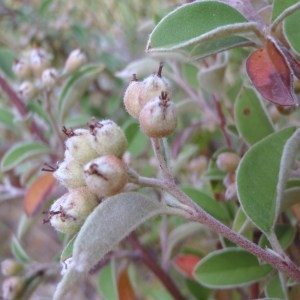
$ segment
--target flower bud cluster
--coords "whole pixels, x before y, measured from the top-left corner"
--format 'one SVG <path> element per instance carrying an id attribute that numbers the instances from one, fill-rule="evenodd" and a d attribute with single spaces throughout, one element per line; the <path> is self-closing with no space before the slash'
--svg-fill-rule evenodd
<path id="1" fill-rule="evenodd" d="M 126 89 L 123 100 L 127 112 L 134 118 L 138 119 L 140 124 L 141 130 L 148 136 L 154 138 L 160 138 L 165 137 L 171 134 L 175 131 L 177 124 L 177 114 L 175 104 L 171 101 L 170 94 L 169 85 L 165 77 L 161 75 L 163 65 L 160 64 L 158 72 L 147 77 L 142 81 L 138 81 L 135 75 L 133 76 L 133 80 Z"/>
<path id="2" fill-rule="evenodd" d="M 34 99 L 44 90 L 48 92 L 53 90 L 58 83 L 59 79 L 63 76 L 72 74 L 85 64 L 87 60 L 85 54 L 79 49 L 73 50 L 68 57 L 62 70 L 58 70 L 51 65 L 51 55 L 41 48 L 33 48 L 30 52 L 23 57 L 14 61 L 12 69 L 18 80 L 21 82 L 18 88 L 18 93 L 23 100 L 27 103 Z"/>
<path id="3" fill-rule="evenodd" d="M 64 128 L 64 132 L 67 136 L 65 143 L 65 148 L 64 159 L 58 166 L 53 175 L 57 180 L 61 184 L 67 188 L 68 192 L 54 202 L 48 214 L 49 218 L 48 222 L 57 230 L 64 233 L 73 234 L 77 232 L 88 216 L 99 203 L 106 197 L 119 193 L 124 187 L 127 182 L 127 170 L 122 157 L 127 148 L 127 140 L 123 131 L 116 123 L 111 120 L 104 120 L 100 121 L 92 120 L 89 125 L 88 129 L 68 129 Z"/>
<path id="4" fill-rule="evenodd" d="M 22 264 L 15 260 L 16 259 L 6 258 L 8 259 L 4 259 L 1 263 L 1 271 L 2 275 L 4 278 L 2 282 L 2 295 L 3 299 L 17 299 L 17 297 L 21 295 L 25 287 L 25 282 L 23 274 L 24 269 Z"/>
<path id="5" fill-rule="evenodd" d="M 225 193 L 225 198 L 226 200 L 230 200 L 235 199 L 237 195 L 236 180 L 236 175 L 235 173 L 240 161 L 240 158 L 236 153 L 232 152 L 223 152 L 218 155 L 216 162 L 216 166 L 217 165 L 219 169 L 227 173 L 225 177 L 224 178 L 223 183 L 226 188 Z"/>

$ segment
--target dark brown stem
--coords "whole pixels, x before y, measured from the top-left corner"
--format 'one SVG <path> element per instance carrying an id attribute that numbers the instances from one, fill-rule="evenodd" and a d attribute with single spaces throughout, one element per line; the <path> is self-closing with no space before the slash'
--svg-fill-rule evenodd
<path id="1" fill-rule="evenodd" d="M 7 95 L 9 99 L 17 109 L 21 116 L 26 117 L 28 113 L 28 112 L 25 105 L 16 93 L 2 76 L 0 74 L 0 86 L 6 94 Z M 46 143 L 48 143 L 47 142 L 42 133 L 34 121 L 31 121 L 30 128 L 31 132 L 37 136 L 40 140 Z"/>
<path id="2" fill-rule="evenodd" d="M 131 233 L 129 237 L 128 238 L 135 249 L 139 251 L 141 254 L 142 259 L 144 263 L 161 281 L 169 292 L 170 292 L 174 299 L 179 300 L 183 300 L 185 299 L 182 295 L 177 287 L 173 281 L 169 276 L 155 261 L 149 251 L 142 246 L 134 233 Z"/>
<path id="3" fill-rule="evenodd" d="M 224 136 L 227 146 L 230 147 L 232 146 L 231 140 L 226 129 L 226 119 L 224 115 L 220 101 L 216 96 L 214 93 L 213 98 L 217 112 L 219 118 L 219 122 L 220 128 Z"/>

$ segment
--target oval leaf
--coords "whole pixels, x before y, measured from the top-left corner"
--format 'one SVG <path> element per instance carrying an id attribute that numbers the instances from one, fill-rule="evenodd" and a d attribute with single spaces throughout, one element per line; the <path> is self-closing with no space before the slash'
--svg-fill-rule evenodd
<path id="1" fill-rule="evenodd" d="M 133 230 L 141 224 L 153 217 L 168 212 L 168 208 L 163 204 L 149 198 L 141 194 L 132 192 L 128 193 L 122 193 L 108 198 L 95 209 L 88 218 L 82 227 L 75 241 L 73 250 L 74 268 L 69 268 L 58 286 L 54 296 L 54 300 L 61 299 L 76 282 L 85 274 L 109 251 L 114 247 Z"/>
<path id="2" fill-rule="evenodd" d="M 266 99 L 277 105 L 284 106 L 294 106 L 299 105 L 293 89 L 293 73 L 284 55 L 277 46 L 271 39 L 267 39 L 265 47 L 258 49 L 251 53 L 246 62 L 246 67 L 247 73 L 257 91 Z"/>
<path id="3" fill-rule="evenodd" d="M 282 283 L 278 274 L 275 275 L 275 276 L 271 278 L 271 279 L 267 284 L 265 290 L 266 295 L 268 298 L 281 299 L 287 299 L 286 291 L 284 289 Z"/>
<path id="4" fill-rule="evenodd" d="M 119 300 L 134 300 L 136 299 L 132 285 L 129 277 L 127 268 L 124 268 L 121 272 L 118 277 L 117 287 L 119 296 Z"/>
<path id="5" fill-rule="evenodd" d="M 237 173 L 237 184 L 238 196 L 243 209 L 247 215 L 253 222 L 259 228 L 268 235 L 272 230 L 279 211 L 281 199 L 283 195 L 283 191 L 291 166 L 292 161 L 299 146 L 299 129 L 295 133 L 296 128 L 287 128 L 267 137 L 250 148 L 241 161 Z"/>
<path id="6" fill-rule="evenodd" d="M 16 144 L 5 153 L 1 162 L 1 167 L 2 171 L 6 171 L 10 170 L 25 160 L 41 154 L 49 153 L 50 152 L 50 148 L 44 144 L 43 144 L 36 142 L 24 142 Z"/>
<path id="7" fill-rule="evenodd" d="M 272 267 L 268 265 L 260 265 L 258 259 L 253 255 L 243 250 L 236 248 L 214 251 L 201 260 L 199 264 L 195 267 L 194 276 L 199 282 L 205 286 L 213 288 L 227 288 L 243 286 L 260 280 L 272 271 Z"/>
<path id="8" fill-rule="evenodd" d="M 300 8 L 300 4 L 298 0 L 284 0 L 286 1 L 279 0 L 275 0 L 273 1 L 272 18 L 272 23 L 271 28 L 275 28 L 278 24 L 279 23 L 283 21 L 286 17 L 294 12 L 298 9 Z"/>
<path id="9" fill-rule="evenodd" d="M 227 43 L 227 47 L 230 47 L 230 43 L 228 44 L 227 38 L 230 38 L 236 34 L 239 35 L 242 33 L 252 31 L 256 27 L 255 23 L 248 22 L 243 15 L 232 7 L 222 2 L 216 1 L 203 1 L 199 2 L 195 2 L 181 6 L 170 13 L 161 20 L 152 32 L 149 38 L 147 46 L 147 51 L 151 52 L 156 51 L 168 51 L 180 48 L 197 43 L 197 45 L 201 44 L 204 49 L 207 43 L 215 42 L 215 48 L 224 48 L 223 44 Z M 218 42 L 219 40 L 224 42 Z"/>
<path id="10" fill-rule="evenodd" d="M 176 268 L 180 271 L 184 273 L 187 277 L 192 279 L 194 278 L 193 271 L 198 262 L 200 261 L 200 257 L 197 256 L 192 254 L 179 254 L 181 255 L 177 255 L 173 260 L 173 262 Z"/>
<path id="11" fill-rule="evenodd" d="M 7 128 L 12 129 L 14 129 L 14 116 L 12 112 L 11 113 L 11 108 L 10 110 L 5 108 L 0 108 L 0 124 L 1 124 Z"/>
<path id="12" fill-rule="evenodd" d="M 83 68 L 77 72 L 68 80 L 63 88 L 59 97 L 58 109 L 60 117 L 61 122 L 65 117 L 68 111 L 76 101 L 78 101 L 82 96 L 91 82 L 95 80 L 104 68 L 104 65 L 100 64 L 102 65 L 97 65 L 87 66 Z"/>
<path id="13" fill-rule="evenodd" d="M 299 55 L 300 55 L 300 34 L 298 30 L 295 30 L 295 28 L 299 28 L 300 24 L 300 10 L 298 10 L 291 15 L 287 17 L 284 23 L 284 32 L 287 39 L 291 45 L 294 51 Z M 299 9 L 300 7 L 300 3 L 298 3 Z"/>
<path id="14" fill-rule="evenodd" d="M 99 292 L 103 298 L 104 299 L 115 300 L 119 300 L 118 297 L 117 285 L 116 280 L 116 268 L 114 259 L 111 259 L 111 261 L 101 269 L 99 276 L 98 284 Z"/>
<path id="15" fill-rule="evenodd" d="M 46 173 L 35 180 L 27 190 L 25 196 L 23 200 L 23 204 L 25 209 L 26 214 L 28 217 L 32 217 L 36 214 L 43 203 L 43 202 L 49 198 L 47 198 L 50 192 L 55 185 L 56 181 L 52 175 L 52 173 Z"/>
<path id="16" fill-rule="evenodd" d="M 226 208 L 224 204 L 225 203 L 218 202 L 214 199 L 206 194 L 192 187 L 183 187 L 182 190 L 190 197 L 203 209 L 211 215 L 221 221 L 225 222 L 230 220 L 230 217 Z"/>
<path id="17" fill-rule="evenodd" d="M 273 126 L 264 106 L 259 98 L 253 89 L 249 88 L 243 88 L 240 93 L 236 100 L 234 109 L 235 113 L 236 124 L 239 134 L 243 137 L 245 141 L 251 145 L 259 141 L 274 132 Z"/>

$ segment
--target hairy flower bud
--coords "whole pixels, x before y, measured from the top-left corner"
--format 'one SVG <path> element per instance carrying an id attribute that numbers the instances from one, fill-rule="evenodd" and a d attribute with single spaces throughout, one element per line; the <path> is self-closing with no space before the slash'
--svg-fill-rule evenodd
<path id="1" fill-rule="evenodd" d="M 57 169 L 53 172 L 53 176 L 57 179 L 58 182 L 69 189 L 79 188 L 77 187 L 85 186 L 85 183 L 83 173 L 83 165 L 81 164 L 76 160 L 71 158 L 72 159 L 66 159 L 62 162 L 59 165 Z"/>
<path id="2" fill-rule="evenodd" d="M 16 299 L 20 299 L 20 297 L 21 297 L 25 287 L 25 283 L 23 279 L 21 277 L 17 276 L 13 276 L 13 277 L 6 278 L 2 283 L 2 295 L 3 299 L 7 300 Z"/>
<path id="3" fill-rule="evenodd" d="M 68 159 L 72 158 L 78 161 L 79 163 L 84 164 L 100 155 L 97 152 L 92 145 L 92 141 L 91 143 L 93 137 L 90 131 L 86 129 L 84 129 L 78 128 L 80 129 L 70 130 L 64 129 L 64 132 L 67 134 L 68 138 L 65 142 L 66 149 L 65 154 L 65 158 Z"/>
<path id="4" fill-rule="evenodd" d="M 131 81 L 126 90 L 124 95 L 123 102 L 125 107 L 127 111 L 132 117 L 137 119 L 139 116 L 139 112 L 140 114 L 141 107 L 139 103 L 139 96 L 141 91 L 144 87 L 144 83 L 139 81 L 138 82 L 135 76 L 134 77 L 132 81 Z"/>
<path id="5" fill-rule="evenodd" d="M 33 72 L 34 76 L 39 77 L 40 77 L 44 70 L 46 70 L 50 65 L 50 55 L 44 50 L 40 48 L 35 48 L 37 49 L 33 49 L 30 54 L 30 65 Z"/>
<path id="6" fill-rule="evenodd" d="M 18 59 L 20 60 L 15 60 L 13 63 L 12 69 L 17 78 L 22 80 L 27 79 L 31 76 L 31 69 L 30 65 L 27 60 L 22 59 Z"/>
<path id="7" fill-rule="evenodd" d="M 48 213 L 50 223 L 57 231 L 69 234 L 73 234 L 77 232 L 80 228 L 88 216 L 99 203 L 97 197 L 92 193 L 85 187 L 81 187 L 73 190 L 65 194 L 53 203 L 49 212 Z"/>
<path id="8" fill-rule="evenodd" d="M 74 49 L 69 55 L 65 63 L 64 69 L 64 73 L 69 74 L 74 72 L 77 70 L 86 63 L 87 59 L 85 53 L 81 51 L 83 50 L 78 49 Z"/>
<path id="9" fill-rule="evenodd" d="M 139 95 L 139 104 L 142 109 L 145 105 L 147 103 L 154 98 L 160 96 L 162 92 L 166 92 L 169 93 L 169 85 L 166 79 L 161 75 L 163 64 L 160 64 L 157 74 L 153 74 L 149 76 L 143 80 L 143 87 L 140 92 Z"/>
<path id="10" fill-rule="evenodd" d="M 105 155 L 107 156 L 102 156 L 93 160 L 84 166 L 84 173 L 86 184 L 90 191 L 94 193 L 99 197 L 111 196 L 121 191 L 125 185 L 127 181 L 127 174 L 125 166 L 123 162 L 117 157 L 113 155 Z"/>
<path id="11" fill-rule="evenodd" d="M 170 101 L 168 94 L 163 91 L 160 96 L 153 99 L 146 104 L 143 108 L 140 113 L 139 120 L 141 129 L 147 136 L 155 138 L 160 138 L 165 137 L 169 135 L 175 131 L 177 124 L 177 116 L 176 109 L 174 103 Z"/>
<path id="12" fill-rule="evenodd" d="M 29 81 L 24 81 L 19 87 L 18 92 L 22 99 L 26 102 L 28 102 L 34 99 L 38 94 L 38 90 L 33 83 Z"/>
<path id="13" fill-rule="evenodd" d="M 1 272 L 3 276 L 8 277 L 18 275 L 23 269 L 23 265 L 14 259 L 8 258 L 6 259 L 4 259 L 1 263 Z"/>
<path id="14" fill-rule="evenodd" d="M 58 77 L 58 73 L 56 69 L 52 68 L 51 68 L 43 71 L 42 76 L 42 83 L 45 89 L 49 90 L 53 89 L 53 88 L 56 84 Z"/>
<path id="15" fill-rule="evenodd" d="M 98 154 L 98 156 L 107 155 L 114 155 L 120 157 L 123 155 L 127 148 L 128 143 L 125 135 L 123 131 L 116 123 L 111 120 L 104 120 L 102 121 L 94 121 L 89 125 L 91 134 L 92 134 L 91 143 L 92 146 Z"/>
<path id="16" fill-rule="evenodd" d="M 218 157 L 216 163 L 219 169 L 225 172 L 231 172 L 235 171 L 240 161 L 240 157 L 235 153 L 231 152 L 222 152 Z"/>

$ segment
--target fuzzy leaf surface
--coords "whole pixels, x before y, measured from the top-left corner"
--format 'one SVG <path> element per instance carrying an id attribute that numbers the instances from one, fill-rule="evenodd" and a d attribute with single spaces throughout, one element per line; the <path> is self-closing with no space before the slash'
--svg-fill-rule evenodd
<path id="1" fill-rule="evenodd" d="M 275 133 L 265 138 L 251 147 L 242 159 L 237 172 L 237 184 L 238 196 L 241 204 L 244 211 L 254 224 L 258 227 L 267 235 L 271 233 L 280 208 L 282 198 L 285 186 L 291 167 L 293 161 L 300 145 L 300 131 L 293 127 L 289 127 Z"/>
<path id="2" fill-rule="evenodd" d="M 31 158 L 35 156 L 47 153 L 51 152 L 50 151 L 49 147 L 47 145 L 37 142 L 22 142 L 14 145 L 5 153 L 2 159 L 1 163 L 1 167 L 2 171 L 6 171 L 10 170 L 20 164 L 27 159 Z"/>
<path id="3" fill-rule="evenodd" d="M 251 145 L 259 141 L 274 132 L 274 129 L 270 119 L 262 102 L 256 93 L 252 88 L 243 88 L 240 93 L 235 102 L 235 106 L 234 108 L 236 124 L 239 133 L 244 139 L 247 143 Z"/>
<path id="4" fill-rule="evenodd" d="M 260 265 L 258 259 L 253 255 L 241 249 L 235 248 L 228 248 L 223 250 L 219 250 L 212 252 L 201 260 L 194 270 L 194 277 L 203 285 L 212 288 L 226 288 L 243 286 L 259 280 L 265 277 L 272 269 L 272 267 L 268 265 Z"/>
<path id="5" fill-rule="evenodd" d="M 284 22 L 284 32 L 287 39 L 291 45 L 294 51 L 299 55 L 300 55 L 300 33 L 297 29 L 296 31 L 295 28 L 299 28 L 300 24 L 300 10 L 298 10 L 286 18 Z M 300 2 L 299 4 L 298 3 L 300 9 Z"/>
<path id="6" fill-rule="evenodd" d="M 298 0 L 283 0 L 285 1 L 279 0 L 274 0 L 273 3 L 272 16 L 272 20 L 273 24 L 276 24 L 283 20 L 286 16 L 290 14 L 299 8 L 300 7 L 299 3 L 300 4 Z"/>
<path id="7" fill-rule="evenodd" d="M 103 65 L 94 65 L 90 66 L 87 66 L 81 69 L 68 79 L 61 92 L 59 97 L 58 104 L 58 110 L 61 122 L 65 117 L 69 110 L 75 102 L 80 100 L 90 83 L 94 81 L 102 71 L 104 67 Z"/>
<path id="8" fill-rule="evenodd" d="M 122 193 L 108 198 L 94 210 L 83 225 L 74 243 L 73 252 L 74 268 L 69 268 L 58 286 L 54 296 L 54 300 L 61 299 L 75 283 L 91 269 L 105 254 L 111 250 L 132 231 L 147 220 L 155 216 L 168 212 L 167 207 L 163 204 L 149 198 L 139 193 L 130 192 L 128 193 Z"/>
<path id="9" fill-rule="evenodd" d="M 181 6 L 164 17 L 157 25 L 152 32 L 149 38 L 147 48 L 147 52 L 168 51 L 178 49 L 193 44 L 197 44 L 197 52 L 205 52 L 208 56 L 207 46 L 215 42 L 214 46 L 219 46 L 212 51 L 224 50 L 232 47 L 237 44 L 241 44 L 241 39 L 236 40 L 231 38 L 246 32 L 253 32 L 255 24 L 250 22 L 239 12 L 232 7 L 222 2 L 216 1 L 199 1 Z M 223 41 L 218 44 L 218 40 Z M 204 49 L 199 49 L 199 47 Z"/>

